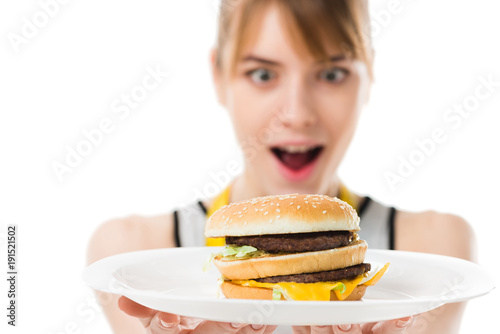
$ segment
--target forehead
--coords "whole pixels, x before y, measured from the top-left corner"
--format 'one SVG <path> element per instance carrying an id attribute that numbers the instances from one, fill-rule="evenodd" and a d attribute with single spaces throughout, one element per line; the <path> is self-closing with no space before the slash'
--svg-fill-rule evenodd
<path id="1" fill-rule="evenodd" d="M 308 36 L 303 36 L 304 32 L 300 31 L 296 23 L 287 14 L 276 5 L 271 4 L 261 9 L 260 15 L 255 16 L 246 28 L 246 33 L 250 35 L 242 46 L 241 59 L 250 54 L 257 55 L 283 61 L 306 61 L 311 62 L 317 59 L 304 40 Z M 329 55 L 336 55 L 342 52 L 337 43 L 332 41 L 332 35 L 328 40 L 326 37 L 322 39 L 322 46 L 325 52 Z"/>

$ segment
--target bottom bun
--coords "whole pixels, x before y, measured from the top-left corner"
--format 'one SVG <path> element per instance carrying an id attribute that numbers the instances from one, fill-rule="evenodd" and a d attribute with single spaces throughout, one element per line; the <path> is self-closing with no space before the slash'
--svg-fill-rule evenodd
<path id="1" fill-rule="evenodd" d="M 220 288 L 222 292 L 226 298 L 235 299 L 251 299 L 268 300 L 272 300 L 273 291 L 272 289 L 257 287 L 248 287 L 237 284 L 232 283 L 228 281 L 224 281 L 221 285 Z M 360 300 L 364 296 L 367 286 L 365 285 L 358 285 L 352 292 L 344 301 L 350 301 Z M 336 294 L 332 291 L 330 294 L 330 301 L 338 301 Z M 281 296 L 281 300 L 286 300 L 282 294 Z"/>

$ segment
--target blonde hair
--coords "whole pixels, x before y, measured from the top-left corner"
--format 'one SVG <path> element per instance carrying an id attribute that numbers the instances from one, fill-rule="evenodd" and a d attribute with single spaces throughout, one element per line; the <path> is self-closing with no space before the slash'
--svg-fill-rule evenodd
<path id="1" fill-rule="evenodd" d="M 221 0 L 217 44 L 216 65 L 231 75 L 235 74 L 237 63 L 245 46 L 254 39 L 264 12 L 270 5 L 276 5 L 290 35 L 294 46 L 298 52 L 307 52 L 320 61 L 327 61 L 329 56 L 324 45 L 336 45 L 347 57 L 363 61 L 367 66 L 371 78 L 372 76 L 372 61 L 373 55 L 370 34 L 365 31 L 369 24 L 367 0 Z"/>

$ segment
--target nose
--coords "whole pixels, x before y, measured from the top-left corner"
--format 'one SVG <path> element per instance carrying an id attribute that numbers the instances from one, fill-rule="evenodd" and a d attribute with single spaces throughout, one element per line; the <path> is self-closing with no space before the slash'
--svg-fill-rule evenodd
<path id="1" fill-rule="evenodd" d="M 316 124 L 318 117 L 316 112 L 315 112 L 309 85 L 303 80 L 299 78 L 293 80 L 286 86 L 284 94 L 282 94 L 283 102 L 283 108 L 282 119 L 283 125 L 292 129 L 302 129 L 311 127 Z"/>

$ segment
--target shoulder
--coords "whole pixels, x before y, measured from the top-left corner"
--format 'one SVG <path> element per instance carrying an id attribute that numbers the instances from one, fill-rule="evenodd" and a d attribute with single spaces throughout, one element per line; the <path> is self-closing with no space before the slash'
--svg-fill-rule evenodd
<path id="1" fill-rule="evenodd" d="M 476 256 L 476 242 L 474 232 L 469 223 L 462 218 L 453 214 L 441 213 L 434 211 L 416 212 L 397 211 L 395 219 L 395 231 L 396 249 L 401 250 L 425 252 L 451 256 L 462 258 L 467 260 L 474 261 Z"/>
<path id="2" fill-rule="evenodd" d="M 173 233 L 173 214 L 167 214 L 156 216 L 146 216 L 132 215 L 127 217 L 110 220 L 105 222 L 98 227 L 91 237 L 88 247 L 87 258 L 89 264 L 105 257 L 120 253 L 147 249 L 171 247 L 175 247 L 175 243 Z"/>

